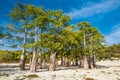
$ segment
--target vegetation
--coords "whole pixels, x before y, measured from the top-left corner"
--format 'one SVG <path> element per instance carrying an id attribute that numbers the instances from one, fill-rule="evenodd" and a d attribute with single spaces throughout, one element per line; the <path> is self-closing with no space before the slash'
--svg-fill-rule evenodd
<path id="1" fill-rule="evenodd" d="M 106 58 L 110 59 L 115 58 L 120 59 L 120 44 L 115 44 L 117 45 L 114 45 L 107 47 L 107 51 L 105 51 L 109 54 L 106 54 Z"/>
<path id="2" fill-rule="evenodd" d="M 23 51 L 12 51 L 4 50 L 0 50 L 0 62 L 11 63 L 12 63 L 16 62 L 14 63 L 19 62 L 21 53 Z M 26 53 L 27 57 L 26 55 L 26 61 L 28 64 L 30 57 L 30 53 Z"/>
<path id="3" fill-rule="evenodd" d="M 47 10 L 45 9 L 41 6 L 36 7 L 33 5 L 29 5 L 18 3 L 17 3 L 12 11 L 11 10 L 10 16 L 12 21 L 13 21 L 6 29 L 7 34 L 3 38 L 10 40 L 8 41 L 12 41 L 11 46 L 15 47 L 16 49 L 19 45 L 22 49 L 22 51 L 0 51 L 0 61 L 3 62 L 14 62 L 14 61 L 18 62 L 20 58 L 20 62 L 19 66 L 21 71 L 25 69 L 25 62 L 29 62 L 30 64 L 30 70 L 31 72 L 35 72 L 38 66 L 41 70 L 43 62 L 44 63 L 49 63 L 49 70 L 53 72 L 56 68 L 56 63 L 58 60 L 61 61 L 61 66 L 65 66 L 74 65 L 82 67 L 85 69 L 91 69 L 96 67 L 95 62 L 96 60 L 106 58 L 106 56 L 120 57 L 119 52 L 120 54 L 120 45 L 115 45 L 108 47 L 105 46 L 104 36 L 98 31 L 96 27 L 93 27 L 90 23 L 85 21 L 70 25 L 69 23 L 71 20 L 70 16 L 65 14 L 60 10 Z M 110 49 L 114 50 L 111 52 L 109 52 L 109 48 Z M 2 35 L 1 32 L 0 35 Z M 73 62 L 72 63 L 72 64 L 69 63 Z"/>

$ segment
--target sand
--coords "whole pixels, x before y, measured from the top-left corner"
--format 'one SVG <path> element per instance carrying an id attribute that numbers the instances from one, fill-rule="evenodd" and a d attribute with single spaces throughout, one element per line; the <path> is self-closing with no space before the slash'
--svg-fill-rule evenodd
<path id="1" fill-rule="evenodd" d="M 116 60 L 112 61 L 106 60 L 108 61 L 102 61 L 95 63 L 97 64 L 97 68 L 95 69 L 89 70 L 85 70 L 81 68 L 77 67 L 79 66 L 62 67 L 59 67 L 55 70 L 57 71 L 51 72 L 46 69 L 40 69 L 36 71 L 38 72 L 34 73 L 30 73 L 28 70 L 24 71 L 18 71 L 18 64 L 14 63 L 15 64 L 6 64 L 4 63 L 0 64 L 0 71 L 1 75 L 0 76 L 0 80 L 88 80 L 86 79 L 91 80 L 120 80 L 120 60 Z M 30 75 L 32 76 L 34 77 L 30 77 Z"/>

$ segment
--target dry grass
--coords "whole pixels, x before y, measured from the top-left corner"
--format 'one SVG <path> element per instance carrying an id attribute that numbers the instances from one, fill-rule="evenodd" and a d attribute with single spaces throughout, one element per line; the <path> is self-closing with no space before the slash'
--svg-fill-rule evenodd
<path id="1" fill-rule="evenodd" d="M 85 80 L 95 80 L 92 78 L 85 78 Z"/>
<path id="2" fill-rule="evenodd" d="M 2 73 L 4 74 L 0 73 L 0 76 L 4 76 L 8 77 L 10 75 L 8 74 Z"/>
<path id="3" fill-rule="evenodd" d="M 36 78 L 40 77 L 36 74 L 30 74 L 24 77 L 28 78 Z"/>
<path id="4" fill-rule="evenodd" d="M 83 80 L 95 80 L 92 78 L 86 78 Z"/>

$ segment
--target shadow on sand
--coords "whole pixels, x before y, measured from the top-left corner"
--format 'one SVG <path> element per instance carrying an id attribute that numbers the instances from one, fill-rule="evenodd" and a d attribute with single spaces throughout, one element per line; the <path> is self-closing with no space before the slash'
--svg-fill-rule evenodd
<path id="1" fill-rule="evenodd" d="M 19 66 L 17 65 L 12 65 L 8 64 L 10 65 L 0 65 L 0 73 L 5 73 L 12 74 L 26 72 L 27 71 L 28 73 L 29 69 L 29 65 L 26 65 L 26 67 L 25 71 L 19 71 Z M 70 66 L 66 67 L 58 66 L 55 71 L 64 70 L 70 70 L 83 69 L 82 67 L 78 66 Z M 96 65 L 96 69 L 107 69 L 111 67 L 119 67 L 120 69 L 120 66 L 108 66 L 100 65 Z M 43 66 L 43 69 L 37 69 L 36 73 L 37 72 L 44 72 L 48 71 L 48 66 L 44 68 Z"/>

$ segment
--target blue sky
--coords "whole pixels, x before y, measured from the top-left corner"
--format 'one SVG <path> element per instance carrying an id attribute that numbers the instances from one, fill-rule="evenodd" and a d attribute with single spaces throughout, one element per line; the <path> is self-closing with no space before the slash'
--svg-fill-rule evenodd
<path id="1" fill-rule="evenodd" d="M 27 4 L 32 4 L 36 6 L 42 6 L 46 9 L 51 9 L 55 10 L 62 9 L 65 14 L 69 14 L 71 16 L 72 20 L 72 21 L 69 23 L 74 24 L 81 21 L 88 21 L 94 26 L 98 28 L 101 33 L 105 36 L 105 39 L 109 45 L 120 43 L 120 0 L 18 0 L 20 2 Z M 8 16 L 4 16 L 6 15 L 10 13 L 10 12 L 13 8 L 16 1 L 16 0 L 0 0 L 0 27 L 4 27 L 1 25 L 6 25 L 10 23 L 10 19 Z M 7 43 L 6 41 L 0 40 L 0 43 Z"/>

